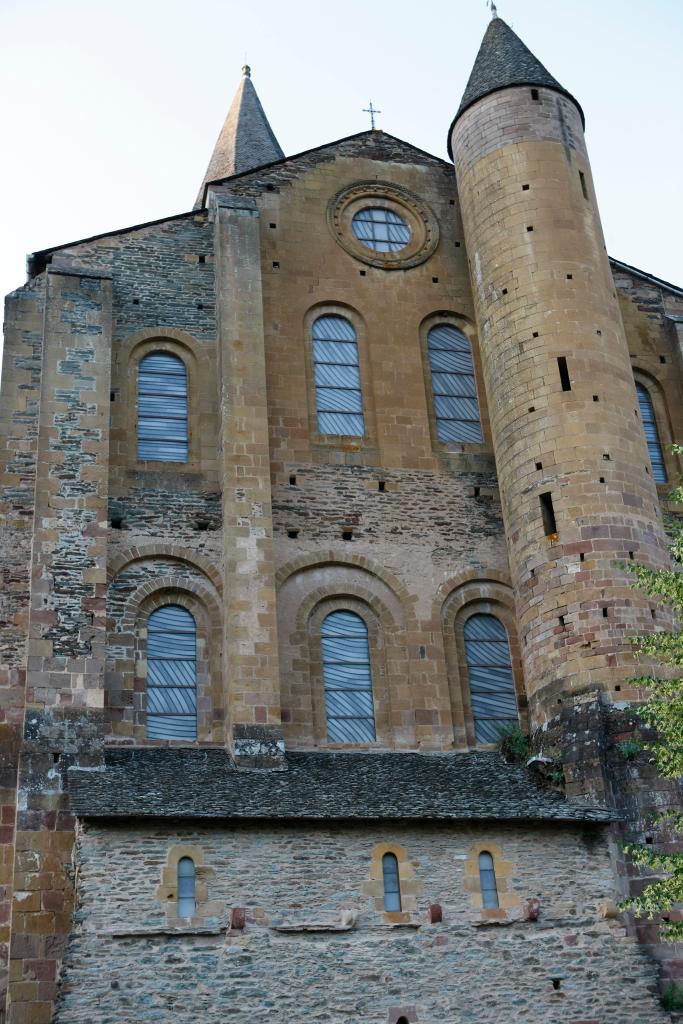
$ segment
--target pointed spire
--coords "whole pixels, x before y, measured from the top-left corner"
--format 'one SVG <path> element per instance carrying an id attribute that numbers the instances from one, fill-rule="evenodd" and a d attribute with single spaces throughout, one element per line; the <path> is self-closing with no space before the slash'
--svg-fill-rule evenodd
<path id="1" fill-rule="evenodd" d="M 269 124 L 251 79 L 251 68 L 245 64 L 242 69 L 242 78 L 217 141 L 194 208 L 203 206 L 204 188 L 208 182 L 235 175 L 284 158 L 284 154 Z"/>
<path id="2" fill-rule="evenodd" d="M 548 71 L 500 16 L 492 4 L 492 16 L 479 50 L 459 108 L 453 123 L 460 117 L 462 113 L 478 100 L 491 93 L 512 86 L 537 86 L 550 88 L 566 96 L 575 103 L 584 122 L 583 110 L 575 99 Z"/>

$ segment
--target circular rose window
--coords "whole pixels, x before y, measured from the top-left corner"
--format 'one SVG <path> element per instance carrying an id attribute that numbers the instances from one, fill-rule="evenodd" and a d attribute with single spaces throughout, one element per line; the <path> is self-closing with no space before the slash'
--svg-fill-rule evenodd
<path id="1" fill-rule="evenodd" d="M 411 230 L 405 219 L 394 211 L 384 207 L 367 207 L 354 215 L 352 221 L 352 228 L 356 238 L 369 248 L 379 252 L 397 252 L 404 248 L 409 243 L 411 236 Z"/>
<path id="2" fill-rule="evenodd" d="M 366 264 L 386 270 L 411 268 L 427 260 L 433 253 L 438 243 L 439 233 L 436 218 L 425 202 L 403 187 L 391 183 L 374 180 L 357 182 L 341 190 L 330 200 L 327 210 L 328 225 L 337 242 L 354 258 Z"/>

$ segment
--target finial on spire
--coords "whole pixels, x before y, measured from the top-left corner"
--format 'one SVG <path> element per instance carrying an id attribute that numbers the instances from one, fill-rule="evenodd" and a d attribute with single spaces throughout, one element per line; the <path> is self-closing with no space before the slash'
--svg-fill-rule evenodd
<path id="1" fill-rule="evenodd" d="M 243 77 L 250 78 L 251 76 L 251 69 L 249 65 L 245 63 L 242 68 L 242 71 Z"/>
<path id="2" fill-rule="evenodd" d="M 498 14 L 496 5 L 494 0 L 487 0 L 487 4 L 490 8 L 491 12 L 491 20 L 498 18 Z"/>

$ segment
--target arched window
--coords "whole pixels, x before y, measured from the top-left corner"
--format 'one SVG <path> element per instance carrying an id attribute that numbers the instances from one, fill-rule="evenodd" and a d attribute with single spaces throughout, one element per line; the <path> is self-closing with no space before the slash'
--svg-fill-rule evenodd
<path id="1" fill-rule="evenodd" d="M 179 917 L 193 917 L 196 909 L 196 897 L 195 893 L 196 877 L 195 865 L 191 857 L 182 857 L 178 862 L 177 885 L 178 904 L 177 911 Z"/>
<path id="2" fill-rule="evenodd" d="M 454 442 L 482 443 L 482 432 L 470 342 L 464 333 L 449 323 L 435 325 L 428 333 L 428 353 L 431 375 L 434 409 L 438 440 L 445 443 Z"/>
<path id="3" fill-rule="evenodd" d="M 363 437 L 365 432 L 357 340 L 353 325 L 346 318 L 336 315 L 328 315 L 317 318 L 312 327 L 314 376 L 315 382 L 318 430 L 321 434 Z"/>
<path id="4" fill-rule="evenodd" d="M 367 626 L 359 615 L 348 611 L 335 611 L 326 616 L 321 627 L 323 674 L 327 727 L 327 737 L 330 742 L 357 743 L 372 742 L 376 737 Z"/>
<path id="5" fill-rule="evenodd" d="M 490 853 L 484 851 L 479 854 L 479 863 L 480 885 L 483 903 L 483 908 L 498 908 L 499 904 L 493 857 Z"/>
<path id="6" fill-rule="evenodd" d="M 651 397 L 646 387 L 637 381 L 636 387 L 641 417 L 643 425 L 653 473 L 653 478 L 656 483 L 667 483 L 667 477 L 663 453 Z"/>
<path id="7" fill-rule="evenodd" d="M 382 867 L 384 894 L 384 910 L 390 912 L 401 911 L 401 899 L 399 873 L 397 857 L 392 853 L 384 853 L 382 860 Z"/>
<path id="8" fill-rule="evenodd" d="M 493 743 L 498 741 L 502 727 L 518 722 L 517 706 L 509 645 L 506 629 L 499 619 L 489 614 L 475 614 L 466 620 L 464 628 L 464 639 L 472 712 L 475 728 L 475 735 L 477 743 Z"/>
<path id="9" fill-rule="evenodd" d="M 147 641 L 147 737 L 154 739 L 178 739 L 195 740 L 197 735 L 196 690 L 196 627 L 194 617 L 184 608 L 174 605 L 166 605 L 151 613 L 148 620 Z"/>
<path id="10" fill-rule="evenodd" d="M 137 422 L 137 460 L 148 460 L 183 462 L 188 461 L 188 415 L 187 372 L 185 364 L 179 357 L 166 352 L 156 352 L 144 357 L 138 365 Z"/>

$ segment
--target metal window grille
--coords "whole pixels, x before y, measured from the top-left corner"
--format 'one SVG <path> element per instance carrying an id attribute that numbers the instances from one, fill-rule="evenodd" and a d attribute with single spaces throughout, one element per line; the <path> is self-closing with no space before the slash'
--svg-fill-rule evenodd
<path id="1" fill-rule="evenodd" d="M 508 637 L 504 626 L 495 616 L 487 614 L 475 614 L 466 621 L 464 631 L 465 649 L 476 741 L 480 743 L 493 743 L 499 740 L 501 731 L 505 726 L 518 723 L 517 706 Z"/>
<path id="2" fill-rule="evenodd" d="M 411 232 L 408 223 L 399 215 L 393 211 L 386 208 L 374 207 L 364 209 L 355 215 L 352 220 L 352 228 L 356 238 L 367 247 L 379 252 L 396 252 L 404 248 L 410 240 Z"/>
<path id="3" fill-rule="evenodd" d="M 163 352 L 157 352 L 144 357 L 138 367 L 137 423 L 137 459 L 144 460 L 186 462 L 188 458 L 188 417 L 187 372 L 184 362 L 177 356 Z"/>
<path id="4" fill-rule="evenodd" d="M 354 328 L 348 320 L 340 316 L 322 316 L 314 322 L 312 331 L 314 375 L 315 381 L 318 429 L 321 434 L 363 437 L 365 433 L 357 342 Z"/>
<path id="5" fill-rule="evenodd" d="M 644 385 L 637 383 L 636 388 L 640 411 L 653 473 L 653 478 L 656 483 L 667 483 L 667 478 L 663 453 L 651 398 L 650 394 Z"/>
<path id="6" fill-rule="evenodd" d="M 195 892 L 196 882 L 195 864 L 190 857 L 183 857 L 178 861 L 177 885 L 178 903 L 177 912 L 179 917 L 193 917 L 196 909 L 196 896 Z"/>
<path id="7" fill-rule="evenodd" d="M 167 605 L 152 612 L 148 618 L 147 641 L 147 737 L 154 739 L 170 739 L 195 740 L 197 735 L 196 692 L 196 626 L 193 616 L 181 606 Z"/>
<path id="8" fill-rule="evenodd" d="M 498 908 L 499 904 L 493 857 L 489 852 L 482 852 L 479 856 L 479 864 L 480 886 L 484 908 Z"/>
<path id="9" fill-rule="evenodd" d="M 321 629 L 323 672 L 327 726 L 327 737 L 330 742 L 355 743 L 373 742 L 376 737 L 367 627 L 361 617 L 352 612 L 338 611 L 330 614 L 324 619 Z"/>
<path id="10" fill-rule="evenodd" d="M 430 365 L 434 406 L 438 441 L 482 443 L 482 433 L 470 341 L 461 331 L 449 324 L 439 324 L 430 330 L 428 336 L 428 356 Z"/>
<path id="11" fill-rule="evenodd" d="M 385 853 L 382 859 L 382 865 L 384 896 L 384 910 L 390 912 L 401 911 L 401 900 L 398 861 L 395 855 L 391 853 Z"/>

